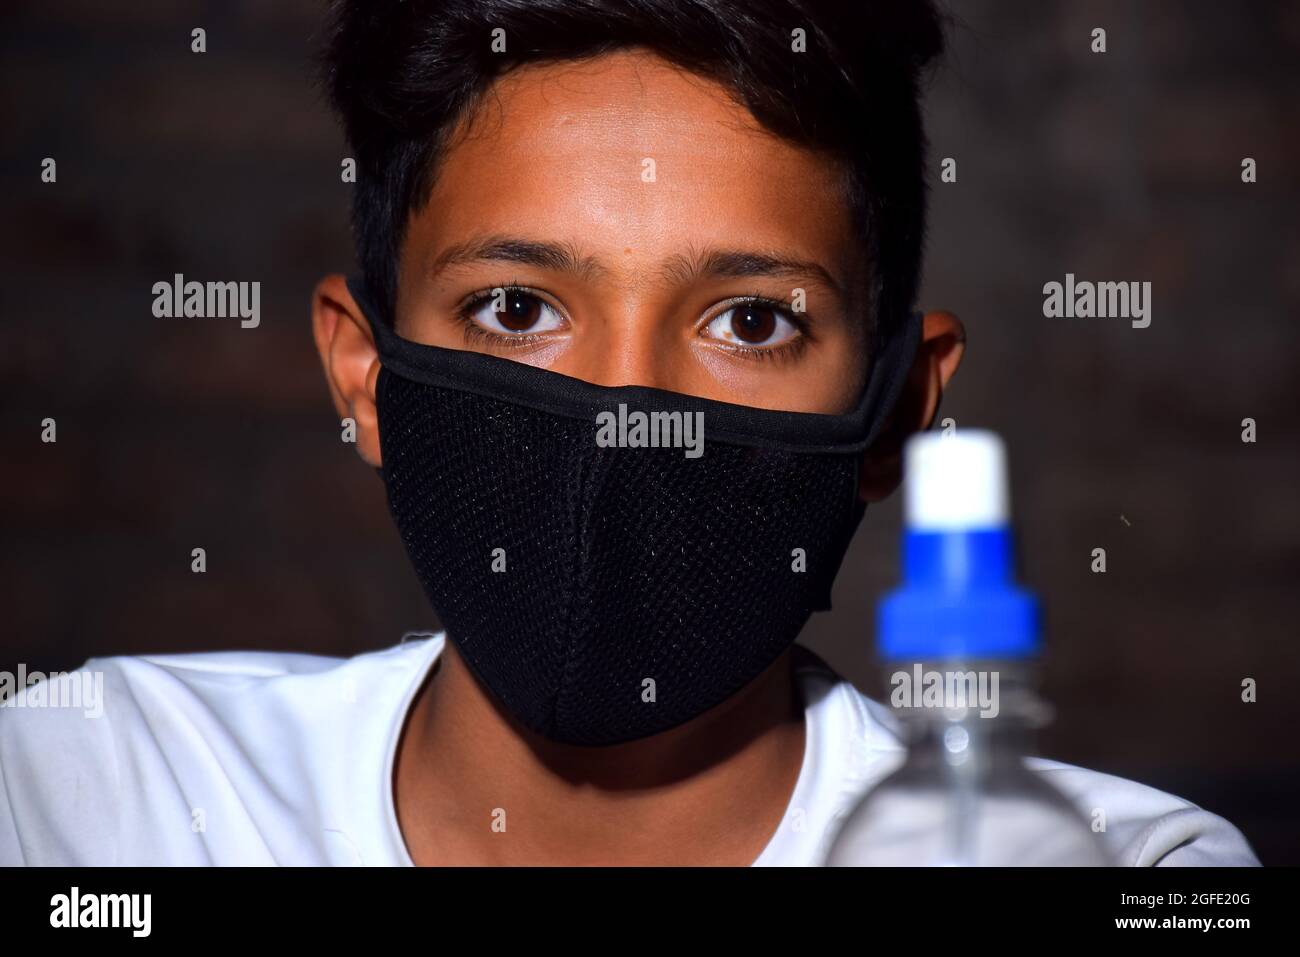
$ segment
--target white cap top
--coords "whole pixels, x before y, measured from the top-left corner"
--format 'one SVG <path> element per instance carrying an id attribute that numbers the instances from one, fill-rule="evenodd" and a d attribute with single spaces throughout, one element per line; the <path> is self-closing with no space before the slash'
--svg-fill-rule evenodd
<path id="1" fill-rule="evenodd" d="M 948 434 L 929 432 L 912 436 L 905 447 L 905 521 L 908 529 L 925 531 L 1004 527 L 1009 523 L 1009 498 L 1004 445 L 999 436 L 987 430 L 959 430 Z"/>

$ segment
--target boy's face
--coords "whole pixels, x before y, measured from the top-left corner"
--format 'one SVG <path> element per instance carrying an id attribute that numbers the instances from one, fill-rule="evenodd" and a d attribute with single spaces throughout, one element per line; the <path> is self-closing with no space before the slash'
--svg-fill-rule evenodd
<path id="1" fill-rule="evenodd" d="M 744 108 L 732 102 L 723 88 L 642 52 L 621 52 L 586 61 L 527 67 L 505 76 L 444 151 L 429 202 L 410 218 L 400 261 L 396 330 L 409 340 L 503 356 L 603 385 L 643 385 L 756 407 L 822 413 L 843 412 L 855 403 L 868 372 L 864 255 L 842 195 L 840 169 L 830 161 L 762 131 Z"/>
<path id="2" fill-rule="evenodd" d="M 719 86 L 642 51 L 622 51 L 587 60 L 523 67 L 502 78 L 444 149 L 428 203 L 410 216 L 399 259 L 397 333 L 416 342 L 487 352 L 603 385 L 643 385 L 752 407 L 837 414 L 854 406 L 869 373 L 865 249 L 853 228 L 836 163 L 768 133 Z M 373 339 L 340 274 L 323 278 L 313 298 L 313 330 L 336 410 L 357 422 L 356 451 L 372 466 L 382 465 L 375 394 L 380 363 Z M 864 501 L 885 498 L 901 481 L 901 448 L 906 436 L 932 422 L 943 390 L 964 355 L 965 330 L 951 312 L 929 312 L 907 382 L 884 434 L 863 454 L 860 488 Z"/>

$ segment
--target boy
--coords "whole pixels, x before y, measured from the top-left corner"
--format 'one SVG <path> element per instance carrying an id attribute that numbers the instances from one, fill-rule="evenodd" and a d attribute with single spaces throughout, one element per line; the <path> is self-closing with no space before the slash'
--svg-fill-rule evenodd
<path id="1" fill-rule="evenodd" d="M 40 864 L 817 864 L 843 811 L 901 757 L 889 715 L 793 641 L 810 613 L 821 608 L 863 507 L 897 487 L 903 439 L 929 425 L 963 354 L 965 331 L 952 313 L 913 314 L 924 228 L 924 142 L 917 103 L 919 74 L 942 48 L 939 19 L 927 3 L 797 3 L 792 0 L 473 0 L 392 4 L 341 2 L 327 57 L 329 90 L 359 165 L 353 221 L 362 277 L 326 277 L 313 295 L 313 330 L 337 414 L 356 421 L 358 454 L 381 474 L 402 539 L 446 631 L 351 659 L 239 653 L 96 659 L 84 667 L 105 674 L 103 720 L 51 709 L 0 712 L 0 862 Z M 1044 761 L 1040 766 L 1081 807 L 1106 809 L 1108 847 L 1125 864 L 1255 864 L 1250 847 L 1230 824 L 1171 795 L 1105 775 Z"/>

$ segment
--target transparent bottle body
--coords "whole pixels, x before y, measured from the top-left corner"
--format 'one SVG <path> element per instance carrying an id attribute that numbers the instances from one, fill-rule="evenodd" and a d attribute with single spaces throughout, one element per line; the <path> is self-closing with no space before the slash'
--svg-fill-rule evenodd
<path id="1" fill-rule="evenodd" d="M 910 707 L 895 709 L 908 752 L 902 765 L 867 792 L 841 823 L 824 862 L 830 866 L 1108 866 L 1113 864 L 1102 834 L 1066 796 L 1024 763 L 1034 729 L 1047 721 L 1047 710 L 1032 692 L 1025 669 L 992 663 L 967 665 L 933 662 L 922 666 L 928 670 L 997 668 L 1000 676 L 997 713 L 970 706 L 956 708 Z"/>

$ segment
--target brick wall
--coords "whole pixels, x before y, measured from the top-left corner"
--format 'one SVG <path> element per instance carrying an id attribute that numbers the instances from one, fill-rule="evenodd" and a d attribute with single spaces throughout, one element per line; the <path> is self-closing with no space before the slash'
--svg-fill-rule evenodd
<path id="1" fill-rule="evenodd" d="M 1300 14 L 1292 3 L 968 1 L 927 105 L 935 158 L 958 159 L 958 183 L 936 184 L 923 305 L 958 311 L 970 331 L 968 358 L 941 411 L 963 424 L 996 428 L 1008 438 L 1026 579 L 1043 597 L 1051 624 L 1047 690 L 1061 711 L 1043 753 L 1171 788 L 1239 822 L 1268 862 L 1300 862 L 1294 810 L 1300 795 L 1300 759 L 1290 742 L 1300 708 L 1288 682 L 1300 672 L 1296 633 L 1300 530 L 1294 384 L 1300 371 L 1300 233 L 1296 233 Z M 387 517 L 380 484 L 341 441 L 309 335 L 308 296 L 318 275 L 350 266 L 341 138 L 307 75 L 321 4 L 237 2 L 9 4 L 0 15 L 0 264 L 6 325 L 0 356 L 3 431 L 0 667 L 73 668 L 92 655 L 256 647 L 345 655 L 394 643 L 403 631 L 434 624 Z M 814 620 L 804 640 L 874 692 L 869 626 L 875 597 L 897 580 L 898 502 L 871 509 L 836 588 L 837 609 Z M 262 281 L 262 326 L 155 320 L 150 286 L 173 275 Z M 1082 278 L 1153 282 L 1153 325 L 1044 319 L 1041 285 L 1071 272 Z M 1259 703 L 1240 704 L 1239 680 L 1259 680 Z M 207 549 L 208 574 L 190 574 L 190 548 Z M 1108 29 L 1108 53 L 1088 52 L 1092 27 Z M 1259 183 L 1240 182 L 1241 157 L 1257 158 Z M 58 183 L 39 182 L 42 157 L 58 159 Z M 1108 574 L 1088 571 L 1092 548 L 1107 548 Z M 207 29 L 208 53 L 190 53 L 189 30 Z M 39 442 L 40 421 L 58 420 L 58 444 Z M 1240 442 L 1240 419 L 1259 422 L 1259 442 Z"/>

